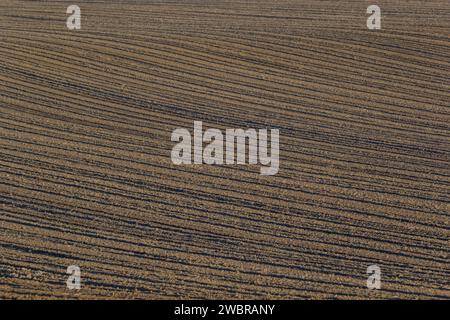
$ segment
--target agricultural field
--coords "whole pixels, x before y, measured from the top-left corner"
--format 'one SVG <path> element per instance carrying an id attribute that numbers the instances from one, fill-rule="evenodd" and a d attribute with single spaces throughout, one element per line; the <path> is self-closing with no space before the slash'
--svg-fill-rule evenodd
<path id="1" fill-rule="evenodd" d="M 448 0 L 414 1 L 377 1 L 382 10 L 382 29 L 370 31 L 366 25 L 368 1 L 257 0 L 87 1 L 0 1 L 0 299 L 450 299 L 450 5 Z M 204 128 L 279 129 L 279 171 L 273 175 L 260 175 L 260 165 L 176 165 L 171 161 L 172 132 L 179 127 L 193 131 L 194 121 L 202 121 Z M 81 29 L 70 31 L 66 25 L 68 5 L 75 3 L 81 8 Z M 81 290 L 68 290 L 66 269 L 73 264 L 81 268 Z M 367 267 L 374 265 L 381 269 L 381 290 L 367 289 Z"/>

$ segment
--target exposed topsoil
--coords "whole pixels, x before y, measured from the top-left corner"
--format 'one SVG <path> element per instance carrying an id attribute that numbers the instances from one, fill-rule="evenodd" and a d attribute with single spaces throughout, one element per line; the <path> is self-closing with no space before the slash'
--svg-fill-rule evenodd
<path id="1" fill-rule="evenodd" d="M 68 31 L 66 24 L 68 2 L 20 1 L 2 0 L 0 10 L 0 298 L 244 298 L 300 299 L 305 298 L 449 298 L 450 188 L 450 7 L 448 1 L 376 1 L 382 10 L 382 29 L 370 31 L 366 26 L 368 1 L 244 1 L 76 1 L 81 9 L 81 30 Z M 196 166 L 175 166 L 171 160 L 171 132 L 178 127 L 192 130 L 194 121 L 202 121 L 205 128 L 278 128 L 280 132 L 280 170 L 276 176 L 259 176 L 259 165 Z M 377 264 L 382 272 L 382 290 L 368 290 L 366 269 Z M 81 266 L 81 291 L 67 290 L 67 266 Z"/>

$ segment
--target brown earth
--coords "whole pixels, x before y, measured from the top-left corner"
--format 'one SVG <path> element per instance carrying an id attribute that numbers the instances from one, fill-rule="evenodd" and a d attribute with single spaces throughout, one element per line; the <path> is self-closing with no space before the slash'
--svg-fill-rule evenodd
<path id="1" fill-rule="evenodd" d="M 376 1 L 383 11 L 382 30 L 371 31 L 366 28 L 366 8 L 373 1 L 244 1 L 2 1 L 0 8 L 0 298 L 258 298 L 289 299 L 314 298 L 450 298 L 450 196 L 450 6 L 448 0 L 418 1 Z M 281 136 L 281 167 L 277 176 L 259 176 L 259 166 L 174 166 L 170 160 L 171 132 L 180 126 L 192 130 L 194 120 L 202 120 L 205 126 L 219 128 L 279 128 Z M 66 7 L 75 2 L 81 7 L 82 30 L 69 32 L 66 27 Z M 74 292 L 66 289 L 66 267 L 79 264 L 82 272 L 82 289 Z M 368 291 L 366 267 L 375 264 L 382 268 L 382 290 Z"/>

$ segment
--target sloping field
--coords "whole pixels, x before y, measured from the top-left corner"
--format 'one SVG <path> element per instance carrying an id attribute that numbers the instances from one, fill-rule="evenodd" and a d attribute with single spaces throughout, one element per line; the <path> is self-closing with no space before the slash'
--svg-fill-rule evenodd
<path id="1" fill-rule="evenodd" d="M 66 29 L 66 8 L 74 1 L 1 1 L 0 11 L 0 298 L 258 298 L 289 299 L 314 298 L 450 298 L 450 90 L 450 5 L 448 0 L 416 1 L 376 1 L 382 10 L 382 30 L 368 30 L 366 25 L 368 1 L 244 0 L 222 1 L 75 1 L 81 8 L 82 30 Z M 203 121 L 204 128 L 278 128 L 280 132 L 280 170 L 276 176 L 261 176 L 258 165 L 173 165 L 171 132 L 178 127 L 193 130 L 193 121 Z M 382 272 L 382 290 L 368 290 L 366 269 L 377 264 Z M 67 290 L 67 266 L 80 265 L 82 290 Z"/>

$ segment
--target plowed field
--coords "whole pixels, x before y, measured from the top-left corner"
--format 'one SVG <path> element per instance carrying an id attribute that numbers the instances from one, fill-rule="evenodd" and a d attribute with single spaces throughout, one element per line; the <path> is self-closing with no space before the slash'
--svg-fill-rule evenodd
<path id="1" fill-rule="evenodd" d="M 367 30 L 367 1 L 245 0 L 221 1 L 21 1 L 1 0 L 0 11 L 0 298 L 13 299 L 129 298 L 170 299 L 180 298 L 285 299 L 450 298 L 450 5 L 448 0 L 416 1 L 376 1 L 382 11 L 382 30 Z M 276 176 L 261 176 L 256 165 L 173 165 L 171 133 L 178 127 L 192 130 L 194 121 L 202 121 L 205 128 L 278 128 L 280 132 L 280 170 Z M 66 29 L 66 8 L 74 2 L 81 7 L 81 30 Z M 368 290 L 366 268 L 372 264 L 381 267 L 382 290 Z M 81 266 L 81 290 L 68 290 L 66 269 L 70 265 Z"/>

